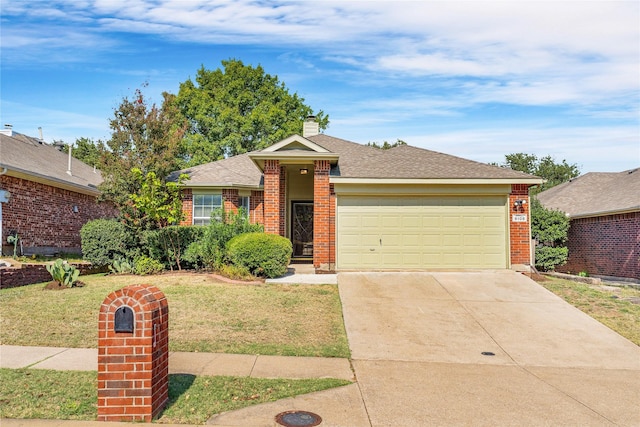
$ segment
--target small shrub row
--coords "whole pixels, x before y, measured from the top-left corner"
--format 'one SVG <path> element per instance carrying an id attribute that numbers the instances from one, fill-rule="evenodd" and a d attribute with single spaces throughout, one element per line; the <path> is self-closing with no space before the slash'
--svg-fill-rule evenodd
<path id="1" fill-rule="evenodd" d="M 211 224 L 206 226 L 171 226 L 153 230 L 146 230 L 136 238 L 121 221 L 101 219 L 88 222 L 81 230 L 82 247 L 84 259 L 97 266 L 108 266 L 112 273 L 156 274 L 165 269 L 202 268 L 217 271 L 235 279 L 246 279 L 252 276 L 276 277 L 286 273 L 292 252 L 291 242 L 282 236 L 264 234 L 261 225 L 250 223 L 245 214 L 218 210 L 213 213 Z"/>

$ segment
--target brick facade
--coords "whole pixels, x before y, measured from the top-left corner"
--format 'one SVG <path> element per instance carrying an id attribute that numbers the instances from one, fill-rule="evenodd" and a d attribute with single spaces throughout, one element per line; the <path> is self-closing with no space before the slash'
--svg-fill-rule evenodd
<path id="1" fill-rule="evenodd" d="M 250 197 L 250 222 L 256 224 L 264 224 L 264 193 L 261 191 L 252 191 Z"/>
<path id="2" fill-rule="evenodd" d="M 0 188 L 9 192 L 11 196 L 9 203 L 2 203 L 2 234 L 5 246 L 7 236 L 17 233 L 20 237 L 25 253 L 43 253 L 58 252 L 81 253 L 80 229 L 88 221 L 100 218 L 112 218 L 117 216 L 117 210 L 109 203 L 98 203 L 96 197 L 24 179 L 3 175 L 0 179 Z"/>
<path id="3" fill-rule="evenodd" d="M 237 213 L 239 208 L 239 193 L 237 189 L 223 189 L 222 192 L 223 205 L 225 212 L 230 212 Z"/>
<path id="4" fill-rule="evenodd" d="M 528 194 L 529 190 L 529 186 L 525 184 L 512 184 L 509 199 L 509 222 L 510 244 L 510 257 L 511 265 L 530 265 L 531 261 L 531 238 L 530 233 L 531 227 L 530 202 Z M 526 214 L 527 218 L 526 222 L 513 222 L 513 214 Z M 516 200 L 523 200 L 527 202 L 520 208 L 514 208 Z"/>
<path id="5" fill-rule="evenodd" d="M 571 219 L 568 240 L 569 255 L 567 264 L 557 268 L 557 271 L 576 274 L 583 271 L 587 271 L 590 275 L 640 279 L 640 212 L 585 218 Z"/>
<path id="6" fill-rule="evenodd" d="M 182 207 L 183 219 L 180 223 L 180 225 L 193 225 L 193 193 L 191 189 L 184 189 L 181 191 L 182 203 Z"/>

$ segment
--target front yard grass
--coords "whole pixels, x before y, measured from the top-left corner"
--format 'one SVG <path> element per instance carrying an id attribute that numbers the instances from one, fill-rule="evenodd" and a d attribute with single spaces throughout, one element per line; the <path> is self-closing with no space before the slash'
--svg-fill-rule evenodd
<path id="1" fill-rule="evenodd" d="M 335 379 L 306 379 L 302 380 L 282 379 L 267 379 L 228 377 L 221 376 L 215 377 L 172 374 L 169 377 L 169 402 L 157 421 L 161 423 L 192 424 L 204 424 L 208 418 L 216 414 L 260 403 L 269 402 L 288 397 L 350 384 L 348 381 Z M 97 373 L 93 371 L 60 371 L 29 369 L 0 369 L 0 418 L 13 418 L 30 419 L 37 418 L 75 420 L 95 420 L 97 416 Z"/>
<path id="2" fill-rule="evenodd" d="M 539 280 L 540 284 L 566 301 L 631 341 L 640 346 L 640 289 L 631 287 L 617 287 L 602 285 L 593 285 L 554 277 L 544 276 L 546 278 Z"/>
<path id="3" fill-rule="evenodd" d="M 57 291 L 43 290 L 45 284 L 36 284 L 17 288 L 0 290 L 0 344 L 84 348 L 95 348 L 97 344 L 97 322 L 100 305 L 109 293 L 130 284 L 148 283 L 156 286 L 164 292 L 169 304 L 170 351 L 211 352 L 299 356 L 350 357 L 337 285 L 237 284 L 221 283 L 208 274 L 188 273 L 175 273 L 146 277 L 123 275 L 94 275 L 80 277 L 87 286 Z"/>

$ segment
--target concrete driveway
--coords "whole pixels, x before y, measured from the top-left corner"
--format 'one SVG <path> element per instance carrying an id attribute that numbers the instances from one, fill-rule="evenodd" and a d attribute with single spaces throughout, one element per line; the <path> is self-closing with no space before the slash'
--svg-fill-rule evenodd
<path id="1" fill-rule="evenodd" d="M 346 327 L 352 354 L 354 368 L 370 424 L 374 426 L 457 425 L 482 426 L 601 426 L 605 425 L 640 426 L 640 348 L 573 307 L 524 276 L 510 271 L 482 272 L 392 273 L 340 273 L 338 280 Z"/>

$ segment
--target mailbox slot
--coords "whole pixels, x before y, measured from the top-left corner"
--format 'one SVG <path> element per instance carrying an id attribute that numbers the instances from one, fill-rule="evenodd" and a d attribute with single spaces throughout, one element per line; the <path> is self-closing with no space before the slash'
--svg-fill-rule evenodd
<path id="1" fill-rule="evenodd" d="M 117 333 L 133 333 L 134 329 L 134 312 L 130 307 L 126 306 L 120 306 L 115 312 L 114 317 L 114 331 Z"/>

